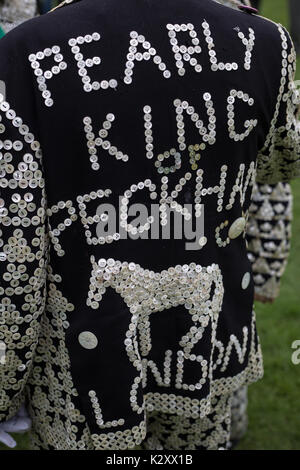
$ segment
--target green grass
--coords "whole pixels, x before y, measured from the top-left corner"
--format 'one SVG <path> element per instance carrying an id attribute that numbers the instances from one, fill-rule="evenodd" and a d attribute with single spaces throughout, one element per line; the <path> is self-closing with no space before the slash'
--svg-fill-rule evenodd
<path id="1" fill-rule="evenodd" d="M 300 450 L 300 402 L 299 398 L 300 388 L 300 366 L 293 365 L 291 361 L 291 345 L 294 340 L 300 338 L 300 239 L 298 235 L 300 231 L 300 180 L 293 182 L 294 202 L 294 216 L 292 250 L 288 267 L 282 282 L 281 295 L 273 305 L 256 304 L 258 328 L 264 354 L 265 376 L 263 380 L 249 387 L 249 428 L 247 434 L 239 446 L 239 450 Z M 288 27 L 288 17 L 287 2 L 283 0 L 264 0 L 262 14 Z M 28 435 L 17 437 L 19 450 L 28 448 Z M 298 64 L 298 79 L 300 79 L 300 58 Z M 0 445 L 0 450 L 4 448 Z"/>

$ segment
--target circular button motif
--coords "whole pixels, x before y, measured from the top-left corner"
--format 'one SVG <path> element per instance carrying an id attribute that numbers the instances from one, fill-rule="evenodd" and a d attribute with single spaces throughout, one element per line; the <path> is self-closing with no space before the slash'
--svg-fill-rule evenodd
<path id="1" fill-rule="evenodd" d="M 244 230 L 246 225 L 246 220 L 244 217 L 240 217 L 234 221 L 230 227 L 228 234 L 230 239 L 234 239 L 238 237 Z"/>
<path id="2" fill-rule="evenodd" d="M 96 336 L 91 332 L 87 331 L 83 331 L 85 332 L 81 332 L 78 337 L 78 340 L 81 346 L 86 349 L 92 349 L 96 348 L 98 344 L 98 340 Z"/>
<path id="3" fill-rule="evenodd" d="M 199 245 L 202 247 L 206 245 L 207 241 L 207 237 L 203 236 L 199 239 Z"/>
<path id="4" fill-rule="evenodd" d="M 248 285 L 249 287 L 251 276 L 249 272 L 246 272 L 243 277 L 242 279 L 242 283 L 241 284 L 243 290 L 247 289 Z"/>

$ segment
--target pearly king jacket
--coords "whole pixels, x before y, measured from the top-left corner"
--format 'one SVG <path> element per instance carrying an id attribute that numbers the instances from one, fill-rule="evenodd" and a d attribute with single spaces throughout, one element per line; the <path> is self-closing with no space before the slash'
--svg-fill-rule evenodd
<path id="1" fill-rule="evenodd" d="M 262 377 L 262 359 L 252 306 L 254 284 L 244 236 L 254 180 L 271 184 L 300 175 L 299 125 L 296 120 L 297 95 L 294 83 L 295 53 L 289 36 L 283 27 L 243 10 L 235 11 L 210 0 L 83 0 L 63 3 L 57 10 L 21 25 L 0 41 L 1 118 L 0 189 L 0 352 L 0 420 L 8 420 L 26 399 L 33 422 L 33 446 L 46 449 L 130 449 L 145 438 L 147 414 L 156 410 L 201 419 L 211 412 L 216 395 L 228 394 Z"/>

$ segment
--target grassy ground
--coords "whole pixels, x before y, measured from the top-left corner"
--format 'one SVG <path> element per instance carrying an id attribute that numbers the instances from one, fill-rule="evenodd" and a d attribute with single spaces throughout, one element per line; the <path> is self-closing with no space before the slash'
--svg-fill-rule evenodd
<path id="1" fill-rule="evenodd" d="M 300 388 L 300 366 L 293 365 L 291 361 L 291 344 L 296 339 L 300 339 L 300 239 L 298 235 L 300 231 L 300 181 L 293 182 L 293 189 L 295 198 L 292 251 L 288 268 L 283 279 L 281 295 L 273 305 L 256 304 L 256 308 L 258 323 L 258 328 L 264 354 L 265 376 L 263 380 L 249 388 L 249 431 L 238 447 L 242 450 L 300 450 L 300 402 L 299 398 Z M 262 14 L 288 27 L 288 17 L 287 2 L 283 0 L 263 0 L 263 9 Z M 28 448 L 28 436 L 18 436 L 19 450 Z M 300 61 L 298 61 L 298 79 L 300 79 Z"/>

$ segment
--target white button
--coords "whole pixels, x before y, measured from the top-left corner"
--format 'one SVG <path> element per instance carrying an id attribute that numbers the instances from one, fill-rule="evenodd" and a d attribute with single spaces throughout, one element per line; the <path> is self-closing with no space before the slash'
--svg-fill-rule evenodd
<path id="1" fill-rule="evenodd" d="M 92 349 L 96 348 L 98 344 L 98 339 L 92 332 L 86 331 L 79 333 L 78 340 L 80 344 L 80 345 L 86 349 Z"/>
<path id="2" fill-rule="evenodd" d="M 228 231 L 229 238 L 234 239 L 236 238 L 244 231 L 246 223 L 246 219 L 244 217 L 240 217 L 234 221 L 230 227 L 229 232 Z"/>
<path id="3" fill-rule="evenodd" d="M 248 285 L 249 287 L 251 276 L 249 272 L 246 272 L 243 277 L 242 279 L 242 283 L 241 284 L 243 290 L 247 289 Z"/>
<path id="4" fill-rule="evenodd" d="M 204 236 L 199 239 L 199 244 L 201 247 L 205 246 L 207 242 L 207 238 Z"/>

